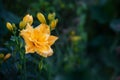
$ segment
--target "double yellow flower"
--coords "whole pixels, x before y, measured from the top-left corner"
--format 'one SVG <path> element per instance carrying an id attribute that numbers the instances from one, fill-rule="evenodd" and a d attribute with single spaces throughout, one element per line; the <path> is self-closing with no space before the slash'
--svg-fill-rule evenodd
<path id="1" fill-rule="evenodd" d="M 58 37 L 51 35 L 51 30 L 55 29 L 56 24 L 57 26 L 58 19 L 55 19 L 55 13 L 51 14 L 48 15 L 48 19 L 50 23 L 50 25 L 47 25 L 47 23 L 45 17 L 42 13 L 38 13 L 37 16 L 38 20 L 42 23 L 41 24 L 34 28 L 33 27 L 32 25 L 33 21 L 33 17 L 31 15 L 27 14 L 19 24 L 20 33 L 20 37 L 21 35 L 25 41 L 25 47 L 26 53 L 35 53 L 35 52 L 40 55 L 44 57 L 47 57 L 52 55 L 53 53 L 53 51 L 51 47 L 58 38 Z M 7 22 L 6 27 L 7 25 L 7 28 L 11 31 L 13 31 L 14 27 L 12 26 L 15 26 L 10 24 L 12 23 Z"/>
<path id="2" fill-rule="evenodd" d="M 22 36 L 25 41 L 26 45 L 25 46 L 26 53 L 35 53 L 35 52 L 40 55 L 44 57 L 47 57 L 52 55 L 53 53 L 53 51 L 51 47 L 58 38 L 58 37 L 51 35 L 50 28 L 50 26 L 46 24 L 46 20 L 43 14 L 42 13 L 38 13 L 37 16 L 38 20 L 42 23 L 41 24 L 34 28 L 33 27 L 31 24 L 32 24 L 33 20 L 32 16 L 28 15 L 27 15 L 24 17 L 22 22 L 25 22 L 26 26 L 25 25 L 25 30 L 24 28 L 20 31 L 20 35 Z"/>

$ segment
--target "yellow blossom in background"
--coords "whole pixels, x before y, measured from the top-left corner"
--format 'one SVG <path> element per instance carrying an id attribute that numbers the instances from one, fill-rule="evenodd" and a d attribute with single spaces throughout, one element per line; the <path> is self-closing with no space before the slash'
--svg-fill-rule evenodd
<path id="1" fill-rule="evenodd" d="M 53 19 L 55 20 L 52 20 L 50 24 L 51 30 L 54 30 L 58 22 L 58 19 Z"/>
<path id="2" fill-rule="evenodd" d="M 44 15 L 43 14 L 39 12 L 38 14 L 37 12 L 37 16 L 38 20 L 42 23 L 45 23 L 46 25 L 46 20 Z"/>
<path id="3" fill-rule="evenodd" d="M 80 42 L 79 41 L 83 38 L 79 35 L 76 35 L 75 31 L 73 29 L 70 33 L 70 40 L 74 43 Z"/>
<path id="4" fill-rule="evenodd" d="M 12 31 L 13 29 L 13 25 L 12 27 L 11 23 L 7 22 L 6 25 L 8 30 Z"/>
<path id="5" fill-rule="evenodd" d="M 75 31 L 71 31 L 70 34 L 72 36 L 76 35 L 75 34 Z"/>
<path id="6" fill-rule="evenodd" d="M 11 54 L 9 53 L 5 55 L 4 60 L 6 60 L 10 58 L 11 56 Z"/>
<path id="7" fill-rule="evenodd" d="M 76 42 L 82 39 L 81 38 L 80 36 L 71 36 L 71 40 L 74 42 Z"/>
<path id="8" fill-rule="evenodd" d="M 51 56 L 53 53 L 53 51 L 51 47 L 58 38 L 58 37 L 50 35 L 50 27 L 49 26 L 45 24 L 41 24 L 35 28 L 34 29 L 31 25 L 27 24 L 26 29 L 21 30 L 20 34 L 23 38 L 25 40 L 26 46 L 25 47 L 26 53 L 31 53 L 38 52 L 36 53 L 42 56 L 45 57 Z"/>
<path id="9" fill-rule="evenodd" d="M 33 22 L 33 17 L 31 15 L 27 14 L 23 19 L 23 20 L 25 23 L 29 23 L 31 25 Z"/>
<path id="10" fill-rule="evenodd" d="M 3 59 L 4 58 L 4 54 L 2 53 L 0 53 L 0 59 Z"/>

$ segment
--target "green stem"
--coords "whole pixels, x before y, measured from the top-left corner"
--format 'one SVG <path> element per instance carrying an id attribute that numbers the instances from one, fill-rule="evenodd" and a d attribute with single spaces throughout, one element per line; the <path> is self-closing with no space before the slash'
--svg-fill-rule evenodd
<path id="1" fill-rule="evenodd" d="M 20 36 L 17 36 L 17 33 L 15 29 L 12 33 L 15 39 L 16 47 L 15 45 L 16 49 L 17 50 L 13 53 L 14 59 L 16 57 L 16 53 L 19 52 L 20 54 L 20 59 L 21 69 L 20 67 L 21 77 L 22 79 L 20 80 L 27 80 L 26 77 L 26 63 L 25 52 L 22 48 L 21 43 L 19 40 L 20 40 Z"/>
<path id="2" fill-rule="evenodd" d="M 22 43 L 18 43 L 19 41 L 18 40 L 20 39 L 20 35 L 17 40 L 17 41 L 19 48 L 18 50 L 20 54 L 20 59 L 21 67 L 22 67 L 20 71 L 21 71 L 22 80 L 26 80 L 26 63 L 25 52 L 22 48 L 20 44 Z"/>
<path id="3" fill-rule="evenodd" d="M 41 71 L 43 67 L 43 57 L 41 57 L 41 59 L 39 63 L 39 73 L 40 75 L 42 71 Z M 38 79 L 41 79 L 41 76 L 38 76 Z"/>
<path id="4" fill-rule="evenodd" d="M 24 80 L 26 80 L 26 62 L 25 53 L 23 51 L 23 66 L 24 76 Z"/>
<path id="5" fill-rule="evenodd" d="M 22 80 L 26 80 L 26 60 L 24 51 L 20 50 L 20 55 L 22 68 L 21 68 Z"/>

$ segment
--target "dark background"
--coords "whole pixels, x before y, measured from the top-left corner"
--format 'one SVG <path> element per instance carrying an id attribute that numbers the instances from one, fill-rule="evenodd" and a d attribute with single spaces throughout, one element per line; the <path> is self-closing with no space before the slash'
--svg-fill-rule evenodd
<path id="1" fill-rule="evenodd" d="M 45 67 L 44 69 L 40 71 L 36 70 L 40 68 L 36 65 L 39 65 L 39 56 L 37 55 L 32 55 L 31 60 L 32 61 L 28 61 L 27 69 L 27 80 L 120 80 L 120 41 L 119 43 L 120 35 L 120 0 L 0 0 L 0 53 L 6 54 L 6 53 L 11 51 L 9 51 L 10 46 L 6 47 L 5 43 L 10 40 L 11 33 L 7 30 L 6 26 L 6 22 L 16 23 L 14 24 L 18 25 L 20 21 L 28 13 L 34 16 L 34 21 L 33 25 L 37 25 L 38 22 L 36 18 L 36 13 L 38 12 L 42 12 L 45 16 L 46 18 L 49 13 L 54 12 L 56 13 L 56 18 L 60 19 L 56 28 L 52 33 L 53 34 L 59 36 L 59 40 L 57 41 L 53 47 L 54 51 L 54 55 L 50 57 L 46 58 L 46 62 Z M 20 80 L 20 75 L 18 69 L 17 62 L 13 62 L 11 58 L 5 62 L 1 63 L 0 71 L 0 75 L 3 76 L 0 80 Z M 78 37 L 82 39 L 75 39 L 73 38 Z"/>

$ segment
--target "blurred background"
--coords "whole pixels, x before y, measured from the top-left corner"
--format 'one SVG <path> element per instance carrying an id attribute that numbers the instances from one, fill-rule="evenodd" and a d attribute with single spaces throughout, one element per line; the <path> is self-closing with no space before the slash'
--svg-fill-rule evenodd
<path id="1" fill-rule="evenodd" d="M 56 29 L 51 33 L 57 36 L 59 36 L 59 40 L 56 41 L 55 45 L 52 46 L 54 50 L 54 55 L 45 59 L 45 65 L 44 65 L 42 70 L 38 69 L 41 68 L 39 60 L 40 60 L 38 55 L 32 54 L 34 55 L 27 55 L 26 57 L 28 58 L 27 65 L 27 80 L 120 80 L 120 41 L 119 43 L 120 35 L 120 0 L 0 0 L 0 54 L 5 54 L 9 52 L 11 53 L 11 47 L 5 46 L 5 43 L 10 40 L 11 33 L 7 30 L 6 26 L 6 22 L 10 22 L 12 23 L 19 24 L 20 20 L 28 13 L 34 16 L 34 21 L 33 25 L 38 25 L 38 21 L 36 18 L 36 13 L 38 12 L 42 12 L 46 18 L 48 14 L 54 12 L 56 13 L 56 17 L 59 21 L 57 26 Z M 0 61 L 0 80 L 22 80 L 20 79 L 19 66 L 18 61 L 13 61 L 12 57 L 3 63 L 1 58 Z"/>

